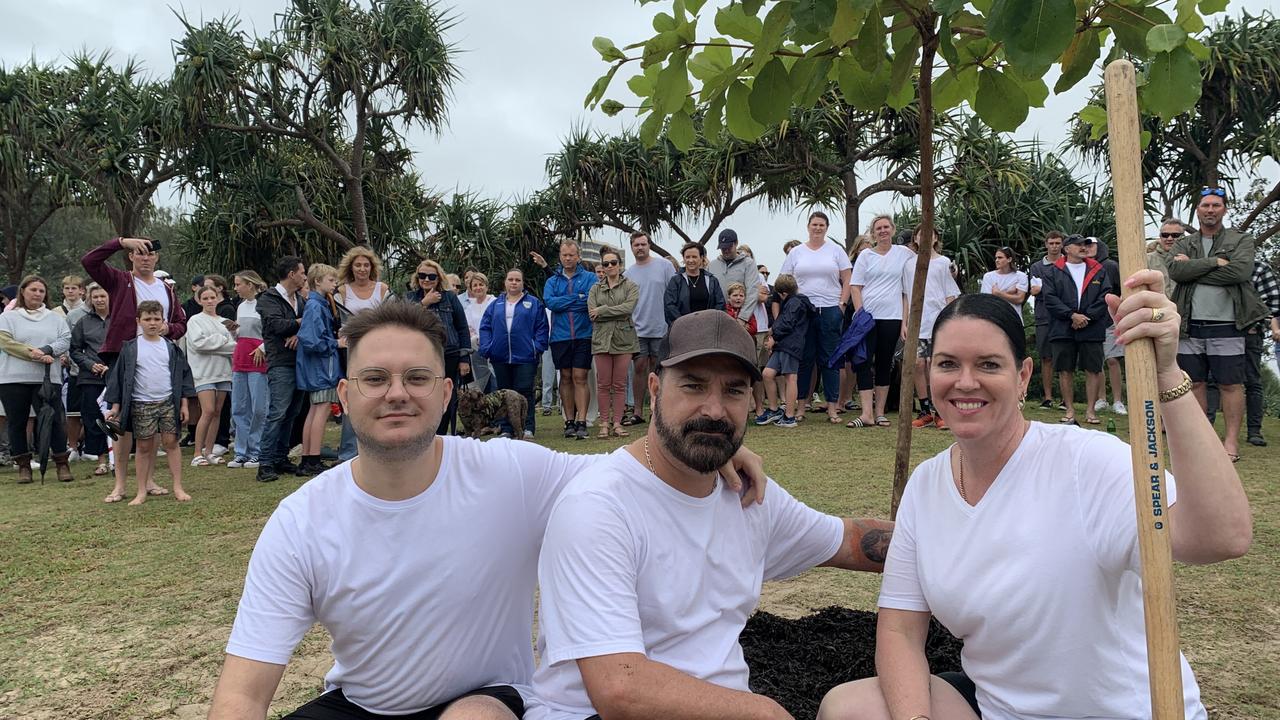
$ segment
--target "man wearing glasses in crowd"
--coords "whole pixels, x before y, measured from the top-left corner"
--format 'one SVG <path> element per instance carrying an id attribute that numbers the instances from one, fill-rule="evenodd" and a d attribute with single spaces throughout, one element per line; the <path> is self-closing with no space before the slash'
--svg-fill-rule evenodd
<path id="1" fill-rule="evenodd" d="M 1183 321 L 1178 358 L 1179 364 L 1193 382 L 1193 392 L 1202 408 L 1207 408 L 1206 382 L 1212 379 L 1219 387 L 1225 422 L 1224 448 L 1233 461 L 1239 460 L 1239 435 L 1244 413 L 1244 384 L 1246 373 L 1246 334 L 1250 328 L 1269 316 L 1252 285 L 1254 266 L 1255 243 L 1250 235 L 1225 227 L 1226 193 L 1222 188 L 1202 188 L 1196 210 L 1200 229 L 1174 241 L 1168 275 L 1178 284 L 1172 295 Z"/>

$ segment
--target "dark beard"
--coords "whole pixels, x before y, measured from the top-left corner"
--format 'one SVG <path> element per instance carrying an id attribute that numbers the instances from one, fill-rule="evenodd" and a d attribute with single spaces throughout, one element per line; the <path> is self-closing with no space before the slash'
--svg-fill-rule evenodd
<path id="1" fill-rule="evenodd" d="M 653 410 L 654 424 L 663 449 L 673 459 L 698 473 L 708 473 L 718 470 L 730 460 L 741 446 L 745 430 L 737 431 L 729 421 L 700 418 L 691 419 L 677 429 L 664 422 L 661 410 L 661 392 L 654 397 Z M 692 433 L 715 433 L 712 435 L 699 435 L 695 437 Z"/>
<path id="2" fill-rule="evenodd" d="M 352 426 L 353 432 L 356 437 L 358 454 L 366 456 L 378 462 L 387 463 L 403 463 L 423 456 L 431 446 L 434 441 L 436 433 L 433 427 L 423 434 L 394 445 L 385 444 L 368 435 L 353 421 Z"/>

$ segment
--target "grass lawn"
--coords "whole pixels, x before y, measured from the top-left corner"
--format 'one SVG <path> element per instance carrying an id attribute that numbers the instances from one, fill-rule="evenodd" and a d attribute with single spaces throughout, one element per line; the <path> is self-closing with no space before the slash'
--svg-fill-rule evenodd
<path id="1" fill-rule="evenodd" d="M 187 467 L 184 482 L 195 502 L 180 505 L 167 497 L 151 499 L 140 508 L 102 504 L 111 481 L 81 479 L 66 485 L 49 480 L 42 485 L 17 486 L 13 470 L 0 472 L 0 718 L 203 718 L 206 714 L 252 546 L 270 511 L 301 482 L 292 478 L 271 484 L 254 483 L 253 471 Z M 1270 449 L 1246 447 L 1240 467 L 1256 518 L 1254 547 L 1245 559 L 1208 567 L 1177 568 L 1179 618 L 1183 647 L 1198 676 L 1211 718 L 1280 718 L 1280 425 L 1269 419 Z M 799 498 L 822 511 L 857 516 L 884 516 L 888 513 L 895 429 L 850 430 L 826 424 L 818 413 L 796 430 L 751 427 L 746 442 L 766 457 L 770 473 Z M 765 588 L 761 609 L 794 618 L 830 604 L 873 610 L 879 578 L 824 568 Z M 330 663 L 324 631 L 313 630 L 301 644 L 272 707 L 275 713 L 287 712 L 317 693 Z M 566 441 L 544 421 L 542 443 L 571 452 L 603 452 L 619 446 L 622 440 Z M 948 433 L 931 430 L 916 433 L 915 462 L 941 451 L 950 441 Z M 1028 410 L 1034 419 L 1055 422 L 1058 414 Z M 78 479 L 90 475 L 91 463 L 73 466 Z"/>

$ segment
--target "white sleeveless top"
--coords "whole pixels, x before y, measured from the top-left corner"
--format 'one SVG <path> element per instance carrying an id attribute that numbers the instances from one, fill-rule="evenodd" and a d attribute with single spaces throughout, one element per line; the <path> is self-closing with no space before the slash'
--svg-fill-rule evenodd
<path id="1" fill-rule="evenodd" d="M 375 308 L 382 303 L 387 293 L 387 286 L 379 280 L 374 287 L 374 291 L 368 299 L 361 299 L 355 293 L 352 287 L 348 285 L 343 287 L 343 305 L 353 314 L 357 313 L 362 310 Z"/>

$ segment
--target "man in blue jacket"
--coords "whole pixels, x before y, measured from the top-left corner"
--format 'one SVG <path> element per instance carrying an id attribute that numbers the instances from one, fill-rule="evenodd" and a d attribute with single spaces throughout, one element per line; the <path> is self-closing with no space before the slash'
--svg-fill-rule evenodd
<path id="1" fill-rule="evenodd" d="M 1053 357 L 1053 366 L 1058 372 L 1063 402 L 1068 409 L 1060 422 L 1077 425 L 1073 403 L 1074 372 L 1078 368 L 1084 370 L 1086 377 L 1086 424 L 1100 424 L 1095 411 L 1096 394 L 1103 366 L 1103 347 L 1109 314 L 1105 301 L 1110 281 L 1101 263 L 1088 256 L 1096 238 L 1072 234 L 1064 240 L 1063 254 L 1045 276 L 1040 297 L 1045 302 L 1050 317 L 1049 336 Z"/>
<path id="2" fill-rule="evenodd" d="M 592 326 L 587 311 L 587 297 L 591 287 L 597 280 L 596 275 L 580 263 L 580 250 L 576 241 L 564 240 L 559 247 L 560 264 L 545 283 L 543 296 L 545 304 L 552 314 L 550 345 L 554 365 L 560 374 L 560 390 L 565 419 L 564 437 L 587 438 L 586 422 L 589 400 L 588 374 L 592 360 L 591 348 Z"/>

